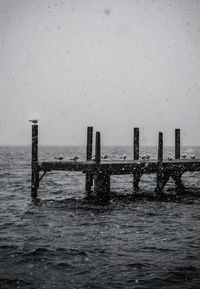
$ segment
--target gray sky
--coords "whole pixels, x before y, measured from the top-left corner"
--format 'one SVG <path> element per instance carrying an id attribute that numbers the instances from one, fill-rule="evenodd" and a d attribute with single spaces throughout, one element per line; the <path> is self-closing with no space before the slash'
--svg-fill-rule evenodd
<path id="1" fill-rule="evenodd" d="M 157 0 L 153 1 L 117 0 L 23 0 L 0 0 L 0 140 L 0 144 L 31 144 L 31 127 L 27 120 L 33 117 L 40 118 L 40 145 L 63 145 L 86 144 L 86 125 L 93 125 L 95 129 L 102 131 L 102 142 L 106 145 L 119 144 L 132 146 L 132 128 L 138 125 L 141 129 L 141 141 L 143 145 L 157 144 L 157 134 L 159 130 L 163 131 L 165 144 L 173 144 L 174 128 L 179 126 L 182 130 L 182 144 L 200 145 L 200 0 Z"/>

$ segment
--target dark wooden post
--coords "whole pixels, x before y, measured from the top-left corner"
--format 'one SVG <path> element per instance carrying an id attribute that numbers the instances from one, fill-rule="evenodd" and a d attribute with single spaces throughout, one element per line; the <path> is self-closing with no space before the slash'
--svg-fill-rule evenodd
<path id="1" fill-rule="evenodd" d="M 139 158 L 139 128 L 134 128 L 134 160 L 138 160 Z"/>
<path id="2" fill-rule="evenodd" d="M 87 161 L 91 161 L 92 157 L 92 152 L 93 136 L 93 127 L 88 127 L 87 130 L 87 142 L 86 155 L 86 159 Z M 90 196 L 91 194 L 91 189 L 93 182 L 93 174 L 91 172 L 87 172 L 89 173 L 86 173 L 86 180 L 85 189 L 87 196 Z"/>
<path id="3" fill-rule="evenodd" d="M 175 159 L 180 159 L 180 129 L 175 129 Z"/>
<path id="4" fill-rule="evenodd" d="M 175 182 L 177 190 L 180 192 L 184 191 L 185 188 L 184 187 L 182 180 L 182 175 L 181 170 L 178 170 L 173 172 L 172 177 Z M 175 129 L 175 159 L 180 159 L 180 129 Z"/>
<path id="5" fill-rule="evenodd" d="M 158 193 L 162 193 L 163 185 L 163 133 L 161 132 L 159 132 L 158 147 L 158 163 L 157 180 L 157 185 L 156 192 Z"/>
<path id="6" fill-rule="evenodd" d="M 92 159 L 92 152 L 93 136 L 93 127 L 88 127 L 87 130 L 87 147 L 86 156 L 86 160 L 89 161 Z"/>
<path id="7" fill-rule="evenodd" d="M 96 136 L 95 151 L 95 160 L 97 167 L 100 163 L 101 159 L 101 143 L 100 136 L 100 132 L 96 132 Z"/>
<path id="8" fill-rule="evenodd" d="M 133 137 L 133 156 L 134 160 L 139 160 L 139 128 L 134 128 Z M 142 172 L 138 171 L 133 175 L 133 187 L 135 191 L 139 190 L 139 184 L 141 173 Z"/>
<path id="9" fill-rule="evenodd" d="M 38 198 L 37 197 L 37 191 L 39 187 L 39 177 L 38 160 L 38 126 L 37 121 L 32 121 L 32 175 L 31 192 L 31 197 L 34 199 Z"/>
<path id="10" fill-rule="evenodd" d="M 110 184 L 110 176 L 107 172 L 103 172 L 100 167 L 101 159 L 101 147 L 100 132 L 96 132 L 95 154 L 96 170 L 96 171 L 94 179 L 94 189 L 95 197 L 98 202 L 106 202 L 109 200 Z"/>

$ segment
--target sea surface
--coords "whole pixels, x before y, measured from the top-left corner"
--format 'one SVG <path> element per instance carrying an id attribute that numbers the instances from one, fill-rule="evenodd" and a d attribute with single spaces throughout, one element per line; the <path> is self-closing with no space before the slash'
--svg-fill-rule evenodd
<path id="1" fill-rule="evenodd" d="M 109 204 L 103 205 L 90 203 L 85 200 L 84 185 L 85 175 L 78 172 L 50 172 L 46 174 L 40 184 L 38 195 L 41 201 L 35 204 L 31 202 L 30 193 L 31 170 L 30 169 L 31 151 L 29 147 L 0 147 L 0 288 L 42 289 L 61 288 L 111 289 L 142 288 L 160 288 L 167 289 L 182 288 L 200 288 L 200 173 L 184 173 L 183 178 L 187 193 L 177 200 L 171 201 L 147 200 L 132 200 L 126 196 L 132 194 L 132 175 L 111 177 L 111 189 L 113 194 Z M 39 152 L 41 160 L 52 160 L 60 154 L 64 155 L 66 160 L 76 155 L 83 159 L 85 158 L 85 147 L 41 147 Z M 142 177 L 140 185 L 140 192 L 152 194 L 155 188 L 156 175 L 147 175 Z M 130 160 L 132 156 L 132 147 L 105 147 L 102 153 L 107 153 L 117 159 L 125 153 Z M 189 155 L 194 154 L 200 158 L 200 147 L 188 147 L 183 149 Z M 174 185 L 172 181 L 166 186 L 166 193 L 175 194 Z M 152 157 L 156 157 L 156 148 L 142 148 L 142 152 L 149 152 Z M 167 148 L 165 152 L 166 156 L 173 154 L 173 148 Z"/>

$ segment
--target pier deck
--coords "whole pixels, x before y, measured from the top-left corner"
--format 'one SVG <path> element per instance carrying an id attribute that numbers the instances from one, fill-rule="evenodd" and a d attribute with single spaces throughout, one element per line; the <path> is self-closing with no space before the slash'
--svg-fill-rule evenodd
<path id="1" fill-rule="evenodd" d="M 103 161 L 97 166 L 95 162 L 96 161 L 48 161 L 38 163 L 38 167 L 39 171 L 81 171 L 85 173 L 88 172 L 94 173 L 96 171 L 100 171 L 105 172 L 111 175 L 128 174 L 134 174 L 138 170 L 143 170 L 144 173 L 157 173 L 159 165 L 157 160 L 152 160 L 147 161 L 141 160 L 124 160 L 126 161 L 118 160 L 109 160 Z M 163 160 L 163 171 L 167 170 L 172 171 L 177 171 L 181 169 L 182 173 L 187 172 L 200 171 L 200 159 L 191 160 L 191 159 L 176 159 L 171 161 L 167 160 Z"/>

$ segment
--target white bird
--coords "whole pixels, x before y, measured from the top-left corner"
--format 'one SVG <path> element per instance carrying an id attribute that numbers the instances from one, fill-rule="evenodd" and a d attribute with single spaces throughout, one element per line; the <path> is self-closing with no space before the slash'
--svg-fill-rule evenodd
<path id="1" fill-rule="evenodd" d="M 59 156 L 54 158 L 61 161 L 65 158 L 64 157 L 62 154 Z"/>
<path id="2" fill-rule="evenodd" d="M 172 161 L 173 159 L 172 155 L 171 157 L 170 155 L 168 158 L 169 161 Z"/>
<path id="3" fill-rule="evenodd" d="M 91 160 L 94 161 L 95 161 L 95 156 L 92 156 Z"/>
<path id="4" fill-rule="evenodd" d="M 146 155 L 146 159 L 149 160 L 151 156 L 147 153 Z"/>
<path id="5" fill-rule="evenodd" d="M 122 157 L 125 161 L 127 157 L 126 154 L 123 154 Z"/>
<path id="6" fill-rule="evenodd" d="M 70 160 L 76 161 L 80 158 L 77 156 L 72 157 L 74 158 L 70 158 Z"/>
<path id="7" fill-rule="evenodd" d="M 109 155 L 107 154 L 105 155 L 104 155 L 100 158 L 104 159 L 108 159 L 109 157 Z"/>
<path id="8" fill-rule="evenodd" d="M 149 160 L 150 159 L 150 155 L 146 153 L 144 153 L 141 157 L 142 160 Z"/>
<path id="9" fill-rule="evenodd" d="M 187 158 L 187 154 L 185 153 L 184 153 L 180 156 L 184 159 Z"/>
<path id="10" fill-rule="evenodd" d="M 195 159 L 195 155 L 191 155 L 190 157 L 191 159 Z"/>

